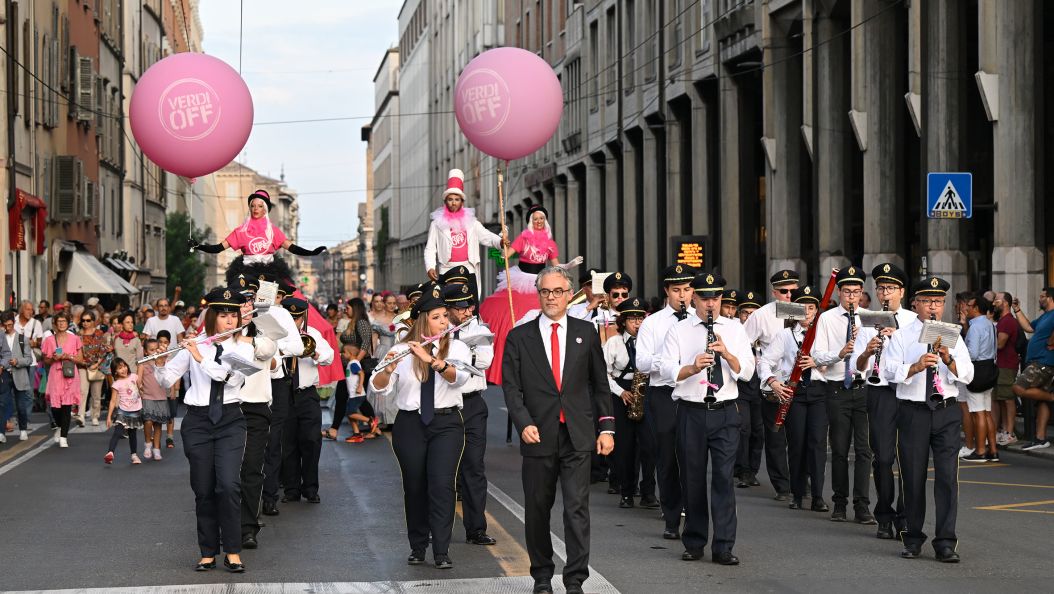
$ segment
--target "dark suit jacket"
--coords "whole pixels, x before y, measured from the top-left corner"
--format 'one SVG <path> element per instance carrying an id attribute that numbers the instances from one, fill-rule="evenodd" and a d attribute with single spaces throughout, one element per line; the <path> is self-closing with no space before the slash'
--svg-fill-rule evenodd
<path id="1" fill-rule="evenodd" d="M 562 407 L 571 441 L 576 451 L 594 451 L 597 444 L 593 412 L 594 403 L 601 418 L 609 417 L 600 422 L 601 431 L 614 431 L 612 404 L 606 378 L 606 368 L 599 338 L 594 325 L 569 316 L 563 367 L 562 390 L 558 392 L 543 342 L 539 320 L 516 327 L 507 334 L 502 364 L 503 387 L 507 409 L 520 434 L 528 425 L 537 425 L 542 441 L 537 444 L 527 444 L 520 440 L 521 455 L 526 456 L 548 456 L 558 452 L 559 413 Z"/>

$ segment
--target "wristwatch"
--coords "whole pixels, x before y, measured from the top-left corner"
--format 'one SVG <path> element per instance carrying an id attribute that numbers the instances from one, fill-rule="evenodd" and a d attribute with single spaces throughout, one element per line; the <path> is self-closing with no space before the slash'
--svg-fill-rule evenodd
<path id="1" fill-rule="evenodd" d="M 231 378 L 233 374 L 232 372 L 228 371 L 227 375 L 226 376 L 223 381 L 224 385 L 225 383 L 226 385 Z"/>

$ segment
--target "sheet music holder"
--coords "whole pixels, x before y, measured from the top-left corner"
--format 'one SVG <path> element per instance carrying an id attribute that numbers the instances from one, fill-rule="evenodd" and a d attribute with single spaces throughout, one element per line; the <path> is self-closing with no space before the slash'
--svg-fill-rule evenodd
<path id="1" fill-rule="evenodd" d="M 469 347 L 488 346 L 493 345 L 495 337 L 493 333 L 488 330 L 490 329 L 486 329 L 483 332 L 466 337 L 459 339 Z"/>
<path id="2" fill-rule="evenodd" d="M 592 272 L 592 286 L 594 294 L 604 294 L 603 285 L 607 277 L 614 273 L 608 272 Z"/>
<path id="3" fill-rule="evenodd" d="M 800 321 L 804 321 L 807 317 L 805 305 L 799 303 L 776 301 L 776 317 L 779 319 Z"/>
<path id="4" fill-rule="evenodd" d="M 939 337 L 941 340 L 941 346 L 946 347 L 950 349 L 956 346 L 960 337 L 961 326 L 957 324 L 944 322 L 935 320 L 923 320 L 923 328 L 919 340 L 919 344 L 933 345 Z"/>
<path id="5" fill-rule="evenodd" d="M 278 340 L 284 338 L 288 333 L 286 329 L 269 313 L 263 313 L 253 318 L 253 321 L 259 334 L 273 340 Z"/>
<path id="6" fill-rule="evenodd" d="M 277 297 L 278 287 L 278 283 L 274 282 L 266 281 L 261 280 L 255 295 L 254 304 L 257 308 L 265 308 L 274 305 Z"/>
<path id="7" fill-rule="evenodd" d="M 233 371 L 239 372 L 246 376 L 250 376 L 262 370 L 262 368 L 256 365 L 254 362 L 247 360 L 240 355 L 234 352 L 225 352 L 220 357 L 220 361 L 227 364 Z"/>
<path id="8" fill-rule="evenodd" d="M 467 363 L 458 360 L 448 359 L 446 362 L 457 369 L 464 371 L 473 376 L 480 377 L 484 377 L 484 373 L 478 369 Z"/>
<path id="9" fill-rule="evenodd" d="M 857 310 L 860 320 L 861 326 L 865 327 L 882 329 L 887 328 L 896 328 L 895 315 L 895 311 L 883 311 Z"/>

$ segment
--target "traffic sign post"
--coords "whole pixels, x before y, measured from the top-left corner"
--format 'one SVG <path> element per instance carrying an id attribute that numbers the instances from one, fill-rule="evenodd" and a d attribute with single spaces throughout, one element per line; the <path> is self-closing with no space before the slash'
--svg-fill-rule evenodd
<path id="1" fill-rule="evenodd" d="M 972 198 L 972 173 L 966 172 L 929 172 L 927 178 L 927 214 L 928 218 L 949 219 L 967 219 L 972 218 L 973 205 Z"/>

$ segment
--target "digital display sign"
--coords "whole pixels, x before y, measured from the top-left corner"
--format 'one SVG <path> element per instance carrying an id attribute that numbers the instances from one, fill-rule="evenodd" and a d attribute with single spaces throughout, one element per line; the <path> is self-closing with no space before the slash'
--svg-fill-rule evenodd
<path id="1" fill-rule="evenodd" d="M 671 253 L 675 255 L 676 263 L 691 266 L 697 269 L 703 269 L 707 264 L 707 258 L 708 236 L 676 236 L 671 238 Z"/>

